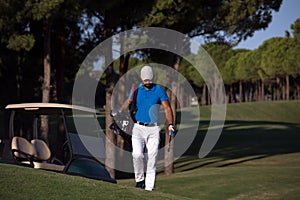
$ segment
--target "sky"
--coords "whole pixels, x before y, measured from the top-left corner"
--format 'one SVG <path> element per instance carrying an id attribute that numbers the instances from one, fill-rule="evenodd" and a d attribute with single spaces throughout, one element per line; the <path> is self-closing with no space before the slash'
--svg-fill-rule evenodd
<path id="1" fill-rule="evenodd" d="M 283 0 L 283 1 L 279 10 L 279 12 L 274 12 L 273 15 L 272 21 L 269 25 L 265 30 L 257 31 L 254 34 L 250 39 L 250 37 L 245 41 L 240 42 L 238 46 L 235 48 L 243 48 L 252 50 L 258 48 L 264 41 L 269 39 L 273 37 L 285 37 L 285 32 L 286 30 L 291 31 L 290 26 L 294 23 L 297 18 L 300 18 L 300 1 L 298 0 Z"/>

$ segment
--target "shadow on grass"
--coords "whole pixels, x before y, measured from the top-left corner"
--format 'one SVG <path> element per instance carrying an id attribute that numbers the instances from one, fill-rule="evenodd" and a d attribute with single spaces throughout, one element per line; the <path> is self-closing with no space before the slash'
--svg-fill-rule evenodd
<path id="1" fill-rule="evenodd" d="M 300 125 L 298 124 L 258 121 L 254 122 L 240 121 L 226 121 L 220 137 L 218 141 L 211 152 L 203 159 L 198 158 L 199 151 L 204 139 L 209 122 L 210 121 L 202 121 L 196 137 L 188 149 L 181 158 L 174 162 L 179 171 L 186 171 L 191 170 L 209 165 L 212 165 L 218 167 L 224 167 L 243 163 L 248 161 L 257 160 L 276 155 L 291 153 L 300 152 L 300 147 L 299 143 L 300 139 Z M 188 134 L 189 130 L 187 129 L 183 131 Z"/>

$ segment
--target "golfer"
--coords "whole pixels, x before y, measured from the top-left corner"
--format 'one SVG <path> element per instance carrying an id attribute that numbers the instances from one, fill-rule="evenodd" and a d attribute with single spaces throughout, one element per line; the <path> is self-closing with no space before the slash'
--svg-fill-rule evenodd
<path id="1" fill-rule="evenodd" d="M 164 89 L 160 86 L 152 82 L 154 77 L 152 67 L 146 65 L 141 70 L 141 77 L 142 83 L 138 87 L 136 98 L 136 106 L 135 123 L 132 132 L 132 151 L 134 172 L 135 174 L 136 187 L 151 191 L 154 189 L 156 174 L 156 166 L 160 137 L 160 127 L 158 123 L 158 120 L 160 105 L 164 108 L 169 131 L 174 131 L 172 110 L 169 103 L 169 99 Z M 144 175 L 144 154 L 145 153 L 147 162 L 146 171 L 146 178 Z M 133 100 L 132 95 L 132 91 L 127 103 L 131 103 Z"/>

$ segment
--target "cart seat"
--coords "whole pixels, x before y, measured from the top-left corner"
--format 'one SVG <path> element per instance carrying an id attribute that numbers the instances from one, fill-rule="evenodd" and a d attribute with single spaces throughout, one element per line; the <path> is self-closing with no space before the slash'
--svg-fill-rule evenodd
<path id="1" fill-rule="evenodd" d="M 15 160 L 18 164 L 23 165 L 28 165 L 31 167 L 38 169 L 42 169 L 56 171 L 63 171 L 65 167 L 65 165 L 64 165 L 60 162 L 62 164 L 57 164 L 49 163 L 49 160 L 51 163 L 51 152 L 49 148 L 46 143 L 42 140 L 38 139 L 34 139 L 30 142 L 24 138 L 16 136 L 12 138 L 12 153 Z"/>

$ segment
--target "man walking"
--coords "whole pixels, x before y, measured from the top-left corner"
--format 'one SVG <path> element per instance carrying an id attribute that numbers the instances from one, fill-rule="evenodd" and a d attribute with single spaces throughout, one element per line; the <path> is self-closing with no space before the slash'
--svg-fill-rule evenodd
<path id="1" fill-rule="evenodd" d="M 146 65 L 141 70 L 141 77 L 142 83 L 137 87 L 138 91 L 136 97 L 130 96 L 127 103 L 132 103 L 134 97 L 135 99 L 136 107 L 135 122 L 132 132 L 132 151 L 134 172 L 135 174 L 136 187 L 151 191 L 154 189 L 156 174 L 156 166 L 160 137 L 160 128 L 158 121 L 160 105 L 162 105 L 164 109 L 168 126 L 168 131 L 174 131 L 172 110 L 170 106 L 169 99 L 164 89 L 160 86 L 152 82 L 153 80 L 153 72 L 152 67 Z M 145 146 L 147 155 L 146 158 L 147 162 L 146 171 L 146 177 L 144 177 L 144 152 Z M 132 90 L 131 94 L 133 94 Z"/>

